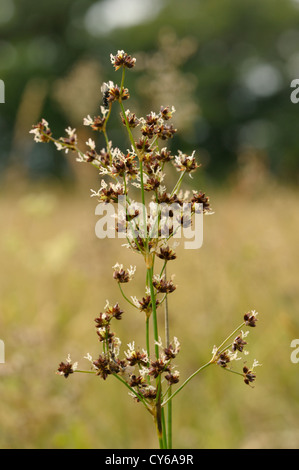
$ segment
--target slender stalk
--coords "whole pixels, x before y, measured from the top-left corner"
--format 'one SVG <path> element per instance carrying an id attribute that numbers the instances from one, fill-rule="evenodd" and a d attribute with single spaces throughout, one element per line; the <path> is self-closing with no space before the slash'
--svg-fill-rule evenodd
<path id="1" fill-rule="evenodd" d="M 129 137 L 130 140 L 133 148 L 137 155 L 138 155 L 138 150 L 136 146 L 135 141 L 130 128 L 125 111 L 125 109 L 123 105 L 122 101 L 119 101 L 119 102 L 123 116 Z"/>
<path id="2" fill-rule="evenodd" d="M 125 71 L 125 67 L 123 67 L 122 70 L 122 74 L 121 85 L 121 89 L 120 93 L 122 96 L 122 92 L 124 87 Z"/>
<path id="3" fill-rule="evenodd" d="M 202 366 L 198 369 L 187 379 L 185 381 L 175 392 L 162 403 L 162 406 L 164 406 L 178 394 L 190 381 L 193 378 L 200 372 L 213 363 L 211 361 Z"/>
<path id="4" fill-rule="evenodd" d="M 217 349 L 217 354 L 221 349 L 234 334 L 239 330 L 240 330 L 245 323 L 244 320 L 229 336 L 225 339 Z"/>
<path id="5" fill-rule="evenodd" d="M 138 308 L 133 302 L 129 300 L 127 296 L 125 295 L 120 282 L 118 282 L 119 288 L 121 292 L 122 295 L 127 302 L 132 306 L 137 309 Z"/>
<path id="6" fill-rule="evenodd" d="M 165 436 L 165 421 L 162 414 L 163 410 L 161 405 L 162 397 L 161 375 L 159 375 L 156 380 L 157 386 L 156 408 L 156 412 L 155 419 L 158 438 L 161 450 L 162 449 L 164 448 Z"/>
<path id="7" fill-rule="evenodd" d="M 180 176 L 176 184 L 171 193 L 171 197 L 172 196 L 174 195 L 176 191 L 178 191 L 180 187 L 184 176 L 186 172 L 186 170 L 184 170 Z"/>
<path id="8" fill-rule="evenodd" d="M 166 347 L 169 347 L 170 342 L 169 335 L 169 323 L 168 304 L 168 297 L 166 293 L 165 300 L 165 339 Z M 165 274 L 165 279 L 166 281 L 167 274 L 167 270 L 166 263 L 165 261 L 165 266 L 164 270 Z"/>
<path id="9" fill-rule="evenodd" d="M 230 372 L 240 376 L 244 377 L 244 374 L 237 371 L 235 371 L 229 368 L 225 367 L 222 368 L 228 372 Z"/>
<path id="10" fill-rule="evenodd" d="M 149 268 L 148 269 L 148 277 L 150 290 L 152 309 L 153 325 L 153 329 L 155 344 L 155 355 L 158 360 L 159 358 L 159 348 L 158 344 L 157 344 L 159 340 L 158 329 L 157 317 L 156 304 L 156 299 L 154 291 L 153 280 L 153 267 Z"/>
<path id="11" fill-rule="evenodd" d="M 170 399 L 169 400 L 167 404 L 167 448 L 170 449 L 172 448 L 172 400 Z M 166 347 L 169 347 L 170 342 L 169 329 L 169 322 L 168 301 L 168 297 L 166 293 L 165 300 L 165 339 Z M 167 277 L 167 263 L 165 260 L 164 266 L 165 278 Z M 170 385 L 168 392 L 168 398 L 170 398 L 171 398 L 171 387 Z"/>
<path id="12" fill-rule="evenodd" d="M 118 374 L 114 373 L 112 375 L 125 385 L 143 404 L 150 413 L 152 414 L 152 411 L 149 406 L 146 402 L 143 396 L 141 395 L 137 392 L 124 380 L 118 375 Z"/>
<path id="13" fill-rule="evenodd" d="M 147 226 L 146 219 L 145 198 L 144 182 L 143 167 L 143 163 L 141 158 L 139 157 L 140 182 L 141 186 L 141 193 L 143 209 L 143 214 L 145 237 L 147 240 Z M 137 155 L 139 156 L 139 153 L 135 143 L 135 141 L 130 128 L 125 111 L 122 101 L 120 100 L 119 102 L 125 122 L 130 141 Z M 123 70 L 123 74 L 122 83 L 124 79 L 124 72 Z"/>
<path id="14" fill-rule="evenodd" d="M 172 399 L 171 395 L 172 391 L 172 387 L 170 386 L 168 390 L 168 396 L 169 400 L 167 403 L 167 447 L 168 449 L 172 449 Z"/>
<path id="15" fill-rule="evenodd" d="M 146 347 L 148 359 L 150 356 L 150 339 L 149 320 L 150 316 L 148 315 L 146 315 Z M 146 286 L 150 285 L 149 284 L 149 274 L 147 269 L 146 274 Z M 148 382 L 150 382 L 150 378 L 148 376 Z"/>
<path id="16" fill-rule="evenodd" d="M 83 373 L 92 374 L 96 374 L 96 371 L 91 371 L 93 370 L 89 371 L 81 370 L 76 369 L 75 371 L 74 369 L 74 373 Z"/>
<path id="17" fill-rule="evenodd" d="M 160 273 L 160 277 L 161 277 L 163 273 L 166 268 L 167 261 L 165 261 L 163 265 L 162 269 Z"/>
<path id="18" fill-rule="evenodd" d="M 149 330 L 149 318 L 151 317 L 147 316 L 146 317 L 146 347 L 148 358 L 150 355 L 150 347 Z"/>
<path id="19" fill-rule="evenodd" d="M 85 155 L 77 146 L 66 144 L 57 139 L 54 138 L 48 135 L 41 131 L 41 134 L 54 143 L 58 143 L 63 146 L 64 149 L 68 149 L 74 152 L 78 153 L 83 160 Z M 98 169 L 102 167 L 103 168 L 107 170 L 107 165 L 106 165 L 101 162 L 97 160 L 94 160 L 90 162 L 91 165 Z M 110 174 L 110 177 L 115 180 L 118 181 L 118 180 L 117 176 Z M 111 156 L 109 145 L 108 144 L 109 155 Z M 106 143 L 108 138 L 106 133 L 106 139 Z"/>
<path id="20" fill-rule="evenodd" d="M 167 439 L 167 430 L 165 421 L 165 417 L 164 408 L 161 409 L 162 423 L 162 430 L 163 444 L 163 448 L 165 449 L 169 449 Z"/>

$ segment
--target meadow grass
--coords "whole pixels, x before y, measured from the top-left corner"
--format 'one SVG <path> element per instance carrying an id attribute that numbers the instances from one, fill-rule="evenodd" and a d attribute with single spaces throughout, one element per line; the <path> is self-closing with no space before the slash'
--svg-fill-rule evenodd
<path id="1" fill-rule="evenodd" d="M 83 356 L 88 352 L 96 358 L 100 350 L 93 320 L 103 309 L 107 299 L 122 306 L 125 312 L 116 332 L 122 339 L 124 350 L 133 338 L 143 348 L 144 315 L 124 305 L 117 285 L 112 278 L 112 266 L 118 261 L 125 265 L 137 264 L 138 275 L 127 288 L 127 295 L 143 295 L 145 275 L 143 259 L 123 248 L 120 240 L 98 240 L 93 231 L 97 218 L 94 214 L 96 201 L 89 198 L 89 186 L 85 181 L 83 188 L 67 190 L 48 185 L 2 190 L 0 197 L 1 224 L 0 239 L 0 338 L 5 341 L 6 363 L 0 365 L 0 448 L 157 448 L 156 436 L 152 432 L 151 417 L 129 397 L 123 386 L 110 376 L 106 382 L 95 376 L 76 374 L 66 380 L 55 374 L 58 364 L 70 353 L 72 360 L 87 368 Z M 175 399 L 173 422 L 176 430 L 174 448 L 295 448 L 299 446 L 299 364 L 290 363 L 291 339 L 299 337 L 298 294 L 299 251 L 298 246 L 299 220 L 299 192 L 293 189 L 270 184 L 267 189 L 253 192 L 234 187 L 220 190 L 212 187 L 208 192 L 215 215 L 204 217 L 204 240 L 202 248 L 195 251 L 178 248 L 178 258 L 172 266 L 178 288 L 169 299 L 171 337 L 177 336 L 181 343 L 181 351 L 175 361 L 186 377 L 211 358 L 211 351 L 242 319 L 245 312 L 255 308 L 259 313 L 257 328 L 248 337 L 250 355 L 246 357 L 249 367 L 256 357 L 263 366 L 257 369 L 257 379 L 253 389 L 244 384 L 243 379 L 214 366 L 199 374 Z"/>

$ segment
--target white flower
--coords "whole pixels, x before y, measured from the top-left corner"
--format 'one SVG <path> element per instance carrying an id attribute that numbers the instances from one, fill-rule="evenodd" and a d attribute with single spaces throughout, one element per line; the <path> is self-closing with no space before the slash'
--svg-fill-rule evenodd
<path id="1" fill-rule="evenodd" d="M 100 167 L 99 170 L 99 174 L 102 175 L 109 175 L 111 172 L 110 168 L 108 167 L 109 168 Z"/>
<path id="2" fill-rule="evenodd" d="M 104 118 L 106 115 L 107 113 L 108 115 L 109 109 L 107 109 L 103 106 L 100 107 L 101 111 L 101 112 Z"/>
<path id="3" fill-rule="evenodd" d="M 84 162 L 86 161 L 83 157 L 83 156 L 79 151 L 78 153 L 78 157 L 76 159 L 77 162 L 82 163 L 80 162 Z"/>
<path id="4" fill-rule="evenodd" d="M 146 286 L 145 293 L 146 291 L 146 295 L 150 295 L 151 293 L 150 287 L 148 286 Z"/>
<path id="5" fill-rule="evenodd" d="M 136 296 L 131 296 L 132 301 L 135 306 L 139 309 L 140 308 L 140 304 Z"/>
<path id="6" fill-rule="evenodd" d="M 93 362 L 93 358 L 92 357 L 88 352 L 86 356 L 84 356 L 84 359 L 86 359 L 90 362 L 92 363 Z"/>
<path id="7" fill-rule="evenodd" d="M 65 132 L 70 136 L 68 137 L 73 137 L 75 135 L 76 131 L 75 127 L 73 130 L 70 126 L 66 129 L 65 128 Z"/>
<path id="8" fill-rule="evenodd" d="M 95 141 L 90 138 L 89 139 L 86 143 L 86 144 L 91 150 L 95 150 Z"/>
<path id="9" fill-rule="evenodd" d="M 110 56 L 110 60 L 112 64 L 113 66 L 115 62 L 115 60 L 117 56 L 120 57 L 124 56 L 125 52 L 124 50 L 118 50 L 116 55 L 114 56 L 111 52 Z"/>
<path id="10" fill-rule="evenodd" d="M 263 365 L 259 363 L 258 360 L 254 359 L 252 367 L 252 371 L 255 367 L 261 366 Z"/>
<path id="11" fill-rule="evenodd" d="M 73 371 L 77 370 L 78 366 L 78 362 L 74 362 L 76 363 L 72 364 L 72 367 Z M 66 360 L 70 365 L 72 362 L 72 361 L 69 353 L 66 359 Z"/>
<path id="12" fill-rule="evenodd" d="M 155 341 L 155 345 L 156 345 L 161 348 L 163 347 L 162 342 L 162 340 L 160 336 L 159 335 L 158 341 Z"/>
<path id="13" fill-rule="evenodd" d="M 128 345 L 127 345 L 129 349 L 129 351 L 130 353 L 134 351 L 135 349 L 135 342 L 133 341 L 132 343 L 128 343 Z"/>
<path id="14" fill-rule="evenodd" d="M 177 338 L 178 337 L 174 337 L 173 344 L 174 342 L 174 352 L 177 353 L 179 352 L 180 348 L 180 343 Z"/>
<path id="15" fill-rule="evenodd" d="M 242 329 L 241 331 L 241 335 L 242 339 L 247 337 L 250 332 L 248 331 L 250 330 L 245 331 L 244 333 Z"/>
<path id="16" fill-rule="evenodd" d="M 34 141 L 38 143 L 41 142 L 42 142 L 41 137 L 40 130 L 37 128 L 31 130 L 28 132 L 34 134 Z"/>
<path id="17" fill-rule="evenodd" d="M 241 358 L 242 357 L 238 357 L 238 351 L 235 351 L 234 353 L 229 350 L 227 352 L 228 357 L 229 355 L 230 361 L 236 360 L 240 360 Z"/>
<path id="18" fill-rule="evenodd" d="M 129 269 L 128 267 L 128 272 L 130 279 L 133 277 L 136 271 L 136 266 L 133 266 L 131 264 Z"/>
<path id="19" fill-rule="evenodd" d="M 121 341 L 119 337 L 114 336 L 113 339 L 114 353 L 115 357 L 118 357 L 120 352 Z"/>
<path id="20" fill-rule="evenodd" d="M 60 151 L 64 149 L 66 154 L 68 153 L 69 149 L 62 144 L 62 143 L 55 141 L 54 143 L 57 148 L 58 151 Z"/>
<path id="21" fill-rule="evenodd" d="M 111 81 L 105 82 L 103 83 L 101 87 L 101 92 L 104 93 L 108 92 L 110 89 L 115 88 L 115 86 L 114 82 L 110 80 Z"/>
<path id="22" fill-rule="evenodd" d="M 92 189 L 91 190 L 90 188 L 91 194 L 92 192 L 91 197 L 99 197 L 99 191 L 95 191 Z"/>
<path id="23" fill-rule="evenodd" d="M 83 119 L 83 123 L 85 126 L 89 126 L 93 124 L 94 124 L 94 120 L 92 119 L 90 115 L 89 115 Z"/>

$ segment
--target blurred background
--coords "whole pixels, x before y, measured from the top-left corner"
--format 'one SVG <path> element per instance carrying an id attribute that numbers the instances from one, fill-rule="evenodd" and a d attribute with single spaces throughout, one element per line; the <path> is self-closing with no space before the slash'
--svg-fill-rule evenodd
<path id="1" fill-rule="evenodd" d="M 108 56 L 121 48 L 137 58 L 136 68 L 126 75 L 131 97 L 128 107 L 140 116 L 168 105 L 176 107 L 175 122 L 178 132 L 169 144 L 172 151 L 196 152 L 202 168 L 189 184 L 208 193 L 215 214 L 204 219 L 204 246 L 196 252 L 179 248 L 177 259 L 172 266 L 178 288 L 170 297 L 171 336 L 178 336 L 182 346 L 177 362 L 183 380 L 209 359 L 214 344 L 222 342 L 249 309 L 259 310 L 258 327 L 250 331 L 248 365 L 256 358 L 264 366 L 257 369 L 257 380 L 254 390 L 244 384 L 241 378 L 212 366 L 196 378 L 174 400 L 174 447 L 181 448 L 299 448 L 299 365 L 290 361 L 292 339 L 299 338 L 298 300 L 299 160 L 298 118 L 299 106 L 291 102 L 291 81 L 299 77 L 299 2 L 295 0 L 185 0 L 101 0 L 71 0 L 44 2 L 33 0 L 0 0 L 0 78 L 5 84 L 5 103 L 0 104 L 0 201 L 1 219 L 0 242 L 0 337 L 5 343 L 6 363 L 0 365 L 0 448 L 156 448 L 157 442 L 151 419 L 118 382 L 81 374 L 65 379 L 54 375 L 58 365 L 69 354 L 84 369 L 87 351 L 95 357 L 100 352 L 93 321 L 107 301 L 123 303 L 111 276 L 114 263 L 136 264 L 140 274 L 128 288 L 128 295 L 143 295 L 143 264 L 136 254 L 134 259 L 118 240 L 99 240 L 94 236 L 96 199 L 90 199 L 90 188 L 98 190 L 100 178 L 93 166 L 76 163 L 74 157 L 57 152 L 54 146 L 34 143 L 28 130 L 44 116 L 56 137 L 63 135 L 66 126 L 76 127 L 82 143 L 94 136 L 83 124 L 83 116 L 99 114 L 102 81 L 119 81 Z M 144 317 L 127 308 L 123 321 L 116 325 L 124 346 L 133 339 L 143 347 Z M 129 147 L 115 110 L 108 133 L 115 146 Z M 97 144 L 104 146 L 100 135 Z"/>

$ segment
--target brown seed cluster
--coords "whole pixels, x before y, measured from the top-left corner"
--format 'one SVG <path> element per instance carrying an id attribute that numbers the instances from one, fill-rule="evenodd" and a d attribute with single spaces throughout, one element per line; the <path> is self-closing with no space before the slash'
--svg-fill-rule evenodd
<path id="1" fill-rule="evenodd" d="M 151 315 L 158 329 L 157 317 L 162 309 L 157 310 L 177 288 L 172 278 L 166 278 L 167 263 L 176 259 L 177 255 L 170 245 L 177 229 L 191 227 L 197 213 L 208 214 L 212 211 L 209 198 L 202 190 L 194 190 L 191 196 L 180 189 L 184 175 L 191 176 L 200 166 L 193 151 L 190 155 L 181 151 L 173 152 L 167 148 L 168 141 L 176 137 L 177 130 L 172 121 L 175 108 L 162 105 L 158 111 L 151 111 L 143 117 L 137 117 L 135 113 L 123 107 L 130 97 L 130 91 L 124 86 L 125 70 L 134 68 L 136 59 L 120 49 L 110 59 L 115 71 L 122 69 L 121 84 L 116 84 L 112 81 L 105 82 L 101 87 L 102 99 L 98 115 L 85 117 L 82 124 L 105 137 L 104 149 L 97 150 L 95 141 L 89 138 L 84 151 L 79 148 L 76 129 L 67 128 L 65 136 L 55 139 L 47 121 L 43 119 L 31 129 L 35 141 L 45 143 L 53 141 L 58 151 L 73 152 L 77 155 L 77 161 L 89 163 L 96 167 L 102 177 L 99 190 L 91 194 L 104 204 L 112 203 L 115 207 L 123 199 L 126 203 L 124 211 L 117 214 L 117 231 L 125 233 L 128 248 L 143 256 L 147 272 L 145 294 L 140 300 L 132 295 L 130 300 L 123 291 L 135 272 L 133 267 L 125 269 L 118 262 L 113 268 L 113 277 L 126 301 L 133 307 L 145 313 L 146 323 Z M 176 338 L 164 347 L 154 327 L 154 358 L 150 356 L 149 343 L 146 351 L 130 343 L 121 360 L 120 353 L 121 341 L 111 327 L 123 318 L 124 311 L 117 302 L 113 306 L 107 301 L 105 308 L 95 319 L 96 332 L 102 351 L 94 361 L 88 353 L 87 359 L 91 362 L 92 372 L 104 380 L 110 375 L 117 375 L 119 380 L 125 383 L 137 401 L 142 401 L 157 420 L 158 413 L 157 404 L 161 404 L 163 382 L 169 387 L 179 382 L 179 374 L 173 363 L 181 347 Z M 119 105 L 121 110 L 121 121 L 127 130 L 131 147 L 122 150 L 113 146 L 108 136 L 107 126 L 113 107 Z M 227 348 L 222 347 L 215 351 L 212 362 L 229 371 L 236 355 L 243 352 L 247 345 L 242 331 Z M 75 372 L 77 365 L 68 358 L 66 362 L 60 362 L 57 372 L 66 378 Z M 175 169 L 177 182 L 171 190 L 167 189 L 165 168 Z M 249 386 L 255 379 L 254 366 L 250 369 L 244 365 L 241 375 Z M 256 312 L 249 312 L 244 315 L 244 325 L 251 327 L 256 327 Z M 143 209 L 139 208 L 131 195 L 136 193 L 136 189 L 141 191 Z M 154 210 L 150 214 L 143 210 L 146 199 Z M 155 260 L 162 264 L 159 275 L 154 274 Z M 168 217 L 165 222 L 165 212 Z"/>

